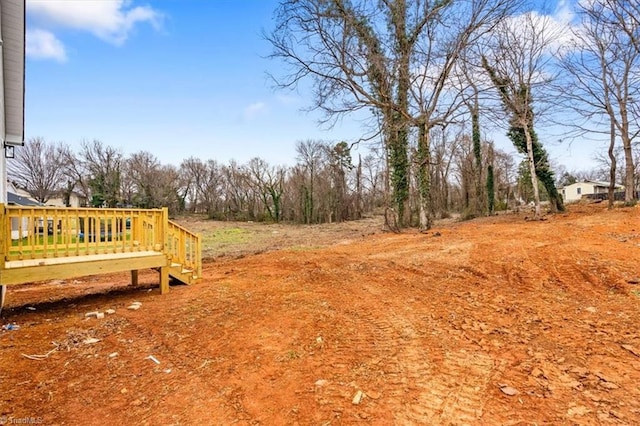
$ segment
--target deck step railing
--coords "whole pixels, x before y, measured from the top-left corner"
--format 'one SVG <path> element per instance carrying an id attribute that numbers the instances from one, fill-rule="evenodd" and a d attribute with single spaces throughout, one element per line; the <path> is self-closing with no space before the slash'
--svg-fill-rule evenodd
<path id="1" fill-rule="evenodd" d="M 202 273 L 202 263 L 201 240 L 199 235 L 194 233 L 172 221 L 168 221 L 166 251 L 171 262 L 182 266 L 182 269 L 192 271 L 192 275 L 197 278 L 201 277 Z"/>

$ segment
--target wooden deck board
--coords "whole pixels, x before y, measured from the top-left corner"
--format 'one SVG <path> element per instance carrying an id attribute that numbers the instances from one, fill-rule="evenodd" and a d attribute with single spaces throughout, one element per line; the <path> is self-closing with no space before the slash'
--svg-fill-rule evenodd
<path id="1" fill-rule="evenodd" d="M 52 257 L 35 259 L 13 260 L 5 262 L 5 269 L 22 268 L 26 267 L 54 265 L 63 264 L 89 262 L 103 260 L 109 260 L 128 259 L 141 257 L 161 255 L 163 252 L 151 251 L 140 251 L 136 252 L 111 253 L 103 254 L 96 254 L 76 256 Z"/>
<path id="2" fill-rule="evenodd" d="M 35 262 L 31 261 L 18 261 L 6 262 L 5 266 L 12 265 L 0 272 L 0 284 L 5 285 L 15 285 L 54 279 L 64 279 L 76 277 L 135 270 L 153 268 L 165 268 L 169 266 L 168 256 L 159 252 L 151 251 L 149 252 L 119 253 L 106 255 L 93 255 L 46 259 L 41 259 Z"/>

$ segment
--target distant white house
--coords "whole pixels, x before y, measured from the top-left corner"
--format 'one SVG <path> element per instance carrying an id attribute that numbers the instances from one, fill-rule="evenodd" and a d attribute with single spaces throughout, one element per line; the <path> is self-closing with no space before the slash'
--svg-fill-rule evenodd
<path id="1" fill-rule="evenodd" d="M 583 181 L 571 184 L 564 187 L 561 190 L 562 195 L 565 202 L 573 202 L 581 200 L 584 196 L 594 194 L 607 194 L 610 184 L 609 182 L 589 181 Z M 625 186 L 615 184 L 615 192 L 623 191 Z"/>
<path id="2" fill-rule="evenodd" d="M 68 196 L 69 207 L 73 207 L 77 208 L 86 205 L 86 198 L 73 190 Z M 47 201 L 46 205 L 53 207 L 66 207 L 65 200 L 65 195 L 61 192 L 57 192 L 52 194 L 51 198 Z"/>

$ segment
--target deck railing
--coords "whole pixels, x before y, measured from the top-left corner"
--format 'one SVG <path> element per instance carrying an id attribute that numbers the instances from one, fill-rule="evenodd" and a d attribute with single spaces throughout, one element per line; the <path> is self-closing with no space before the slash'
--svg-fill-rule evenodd
<path id="1" fill-rule="evenodd" d="M 97 254 L 122 253 L 141 251 L 162 251 L 164 243 L 164 224 L 166 220 L 166 210 L 160 209 L 151 210 L 129 209 L 77 208 L 33 207 L 5 206 L 4 211 L 3 230 L 2 235 L 4 242 L 3 252 L 5 261 L 77 256 Z"/>
<path id="2" fill-rule="evenodd" d="M 172 263 L 181 264 L 184 269 L 195 271 L 199 278 L 201 274 L 201 251 L 200 236 L 168 220 L 168 209 L 72 208 L 7 206 L 0 205 L 0 270 L 6 262 L 20 260 L 31 260 L 96 255 L 105 255 L 113 253 L 129 253 L 154 251 L 164 253 Z"/>

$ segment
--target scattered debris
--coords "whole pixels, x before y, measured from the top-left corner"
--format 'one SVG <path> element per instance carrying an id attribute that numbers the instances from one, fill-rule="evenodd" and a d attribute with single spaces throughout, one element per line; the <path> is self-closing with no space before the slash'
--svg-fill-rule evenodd
<path id="1" fill-rule="evenodd" d="M 172 370 L 170 369 L 164 369 L 163 372 L 168 374 L 171 373 Z"/>
<path id="2" fill-rule="evenodd" d="M 109 358 L 114 358 L 118 356 L 119 355 L 118 352 L 114 352 L 110 354 L 109 353 Z"/>
<path id="3" fill-rule="evenodd" d="M 363 393 L 361 390 L 358 390 L 354 396 L 352 400 L 352 404 L 356 405 L 360 404 L 364 394 Z"/>
<path id="4" fill-rule="evenodd" d="M 91 337 L 86 339 L 85 338 L 82 343 L 87 345 L 94 344 L 100 341 L 100 339 L 95 338 Z"/>
<path id="5" fill-rule="evenodd" d="M 36 354 L 34 355 L 30 355 L 22 353 L 21 355 L 26 358 L 33 360 L 43 360 L 47 358 L 54 352 L 58 350 L 58 346 L 45 354 L 43 355 Z"/>
<path id="6" fill-rule="evenodd" d="M 105 313 L 109 315 L 115 314 L 116 310 L 115 312 L 115 309 L 109 309 L 105 310 Z"/>
<path id="7" fill-rule="evenodd" d="M 29 307 L 26 307 L 26 309 L 32 311 L 36 311 L 36 308 L 31 306 L 27 306 Z"/>
<path id="8" fill-rule="evenodd" d="M 93 311 L 85 313 L 85 317 L 89 318 L 92 317 L 97 317 L 97 316 L 99 312 L 97 311 Z"/>
<path id="9" fill-rule="evenodd" d="M 2 326 L 2 330 L 11 331 L 15 331 L 20 329 L 20 326 L 14 323 L 10 324 L 7 324 Z"/>
<path id="10" fill-rule="evenodd" d="M 160 361 L 152 355 L 150 355 L 146 358 L 151 360 L 155 363 L 159 365 L 160 363 Z"/>
<path id="11" fill-rule="evenodd" d="M 137 302 L 134 302 L 130 305 L 127 308 L 127 309 L 132 310 L 139 310 L 143 303 L 135 301 Z"/>

